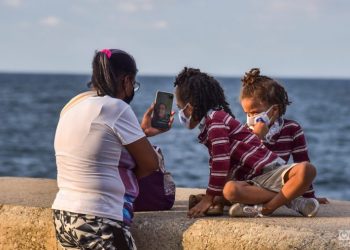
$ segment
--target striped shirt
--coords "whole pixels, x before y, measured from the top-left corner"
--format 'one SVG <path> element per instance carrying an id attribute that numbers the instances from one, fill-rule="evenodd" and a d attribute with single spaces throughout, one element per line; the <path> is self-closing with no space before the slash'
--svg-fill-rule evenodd
<path id="1" fill-rule="evenodd" d="M 264 145 L 270 150 L 276 153 L 276 154 L 287 162 L 290 158 L 292 156 L 294 162 L 310 161 L 308 154 L 308 149 L 306 143 L 305 137 L 302 129 L 300 125 L 296 122 L 292 120 L 283 119 L 283 123 L 280 132 L 276 134 L 271 138 L 270 142 L 263 140 Z"/>
<path id="2" fill-rule="evenodd" d="M 210 174 L 208 187 L 206 193 L 211 195 L 222 196 L 222 190 L 229 176 L 238 181 L 249 180 L 261 174 L 263 168 L 276 160 L 278 156 L 266 148 L 261 142 L 257 136 L 252 133 L 244 126 L 223 110 L 210 112 L 204 119 L 203 124 L 201 121 L 201 132 L 198 138 L 200 143 L 204 144 L 208 149 L 210 158 L 209 159 Z"/>
<path id="3" fill-rule="evenodd" d="M 276 153 L 279 157 L 288 162 L 292 155 L 293 162 L 297 163 L 305 161 L 310 161 L 308 154 L 308 150 L 305 137 L 302 129 L 300 125 L 296 122 L 292 120 L 283 119 L 283 123 L 280 132 L 274 135 L 269 142 L 263 140 L 264 145 L 270 150 Z M 311 184 L 310 190 L 307 191 L 303 196 L 308 198 L 315 197 L 314 190 Z"/>

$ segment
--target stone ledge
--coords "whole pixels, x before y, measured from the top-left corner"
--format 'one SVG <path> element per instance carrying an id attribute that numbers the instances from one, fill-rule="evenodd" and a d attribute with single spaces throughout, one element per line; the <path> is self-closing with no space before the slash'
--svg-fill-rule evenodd
<path id="1" fill-rule="evenodd" d="M 204 192 L 200 189 L 177 188 L 175 207 L 170 211 L 154 212 L 140 212 L 135 214 L 134 222 L 131 230 L 139 250 L 148 249 L 245 249 L 350 249 L 350 241 L 339 241 L 338 236 L 338 230 L 350 230 L 350 201 L 333 201 L 327 205 L 322 205 L 317 218 L 303 218 L 287 209 L 279 209 L 272 217 L 262 218 L 231 218 L 227 216 L 219 217 L 207 217 L 200 219 L 186 219 L 187 203 L 188 195 Z M 45 179 L 0 177 L 0 233 L 0 249 L 57 249 L 50 207 L 57 191 L 56 181 Z"/>

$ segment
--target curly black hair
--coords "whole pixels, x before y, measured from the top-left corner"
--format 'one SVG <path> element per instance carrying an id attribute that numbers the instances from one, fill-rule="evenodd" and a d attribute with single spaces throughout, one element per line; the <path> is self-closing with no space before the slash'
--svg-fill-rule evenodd
<path id="1" fill-rule="evenodd" d="M 242 83 L 242 86 L 240 94 L 240 100 L 247 98 L 255 98 L 263 102 L 265 102 L 269 105 L 278 105 L 280 109 L 280 115 L 284 115 L 286 111 L 287 106 L 291 104 L 291 102 L 288 97 L 287 93 L 283 86 L 273 79 L 267 76 L 261 75 L 259 68 L 252 68 L 249 72 L 245 73 L 245 76 L 241 79 Z"/>
<path id="2" fill-rule="evenodd" d="M 190 68 L 185 67 L 178 75 L 174 83 L 174 87 L 176 87 L 181 99 L 185 103 L 190 103 L 194 108 L 192 116 L 193 116 L 194 120 L 199 121 L 205 116 L 210 109 L 218 110 L 222 109 L 233 117 L 234 116 L 225 97 L 224 92 L 218 81 L 213 77 L 207 74 L 202 72 L 198 69 Z"/>

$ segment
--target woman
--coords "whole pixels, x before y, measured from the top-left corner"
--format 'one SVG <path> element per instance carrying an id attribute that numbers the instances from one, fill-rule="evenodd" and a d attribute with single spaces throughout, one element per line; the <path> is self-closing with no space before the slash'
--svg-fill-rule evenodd
<path id="1" fill-rule="evenodd" d="M 91 83 L 91 91 L 80 94 L 71 100 L 62 110 L 55 136 L 55 150 L 58 173 L 57 177 L 59 190 L 52 206 L 57 239 L 64 248 L 75 249 L 136 249 L 134 241 L 129 231 L 129 227 L 133 216 L 132 209 L 133 202 L 138 194 L 137 178 L 146 176 L 160 167 L 157 154 L 146 137 L 165 132 L 151 127 L 151 116 L 153 109 L 153 105 L 147 110 L 140 125 L 134 113 L 129 105 L 139 85 L 135 80 L 137 70 L 135 61 L 132 56 L 123 51 L 115 49 L 105 49 L 95 53 L 92 65 L 93 69 Z M 169 124 L 171 127 L 173 116 Z"/>

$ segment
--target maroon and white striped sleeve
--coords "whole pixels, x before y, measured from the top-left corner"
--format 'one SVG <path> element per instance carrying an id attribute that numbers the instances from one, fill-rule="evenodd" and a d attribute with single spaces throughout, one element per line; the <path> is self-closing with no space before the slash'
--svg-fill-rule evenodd
<path id="1" fill-rule="evenodd" d="M 229 172 L 230 168 L 230 143 L 228 135 L 228 129 L 224 123 L 220 124 L 214 124 L 216 123 L 208 125 L 208 140 L 210 141 L 211 145 L 210 153 L 211 157 L 210 161 L 211 163 L 209 181 L 208 187 L 206 193 L 215 196 L 222 196 L 222 191 L 225 184 L 227 180 L 227 176 Z"/>
<path id="2" fill-rule="evenodd" d="M 292 151 L 293 161 L 296 163 L 306 161 L 310 162 L 310 160 L 308 154 L 308 150 L 306 142 L 305 136 L 302 129 L 299 124 L 296 123 L 295 130 L 293 138 L 293 146 Z M 303 197 L 308 198 L 316 198 L 314 188 L 312 184 L 311 184 L 308 191 L 306 191 L 303 195 Z"/>
<path id="3" fill-rule="evenodd" d="M 293 162 L 297 163 L 299 162 L 306 161 L 310 161 L 308 154 L 308 148 L 307 148 L 305 136 L 301 127 L 299 125 L 295 127 L 293 127 L 295 130 L 293 138 L 292 149 Z"/>

